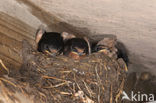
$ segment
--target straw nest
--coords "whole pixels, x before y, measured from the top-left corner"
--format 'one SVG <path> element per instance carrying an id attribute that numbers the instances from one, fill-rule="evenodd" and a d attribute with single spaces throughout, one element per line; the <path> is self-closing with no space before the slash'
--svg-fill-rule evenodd
<path id="1" fill-rule="evenodd" d="M 23 44 L 23 52 L 22 50 L 23 58 L 23 64 L 19 72 L 13 72 L 13 71 L 9 73 L 9 77 L 6 75 L 1 75 L 0 80 L 0 103 L 120 103 L 121 97 L 122 92 L 126 75 L 127 69 L 126 65 L 122 59 L 115 60 L 115 58 L 111 58 L 106 55 L 102 53 L 96 53 L 92 54 L 85 58 L 81 60 L 74 60 L 70 58 L 63 56 L 51 57 L 35 51 L 28 42 L 24 41 Z M 8 68 L 4 70 L 9 72 Z"/>

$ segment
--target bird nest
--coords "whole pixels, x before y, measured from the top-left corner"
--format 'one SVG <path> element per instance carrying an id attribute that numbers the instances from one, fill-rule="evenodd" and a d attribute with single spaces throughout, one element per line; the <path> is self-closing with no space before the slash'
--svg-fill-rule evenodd
<path id="1" fill-rule="evenodd" d="M 10 73 L 11 77 L 5 76 L 0 77 L 0 95 L 6 98 L 0 98 L 0 101 L 3 101 L 5 103 L 14 103 L 15 101 L 21 103 L 26 103 L 21 101 L 26 101 L 30 103 L 121 103 L 121 96 L 123 88 L 126 75 L 127 69 L 126 65 L 122 59 L 111 58 L 105 54 L 101 53 L 95 53 L 88 56 L 83 59 L 79 60 L 74 60 L 71 58 L 64 56 L 50 57 L 52 56 L 45 55 L 36 51 L 32 48 L 28 42 L 24 41 L 23 44 L 23 52 L 22 50 L 23 58 L 23 64 L 19 72 Z M 5 100 L 9 100 L 12 102 L 5 102 Z"/>

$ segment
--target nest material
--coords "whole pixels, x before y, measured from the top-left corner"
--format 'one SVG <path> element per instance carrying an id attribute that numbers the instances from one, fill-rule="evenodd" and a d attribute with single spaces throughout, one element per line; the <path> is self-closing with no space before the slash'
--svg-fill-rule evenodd
<path id="1" fill-rule="evenodd" d="M 37 52 L 25 41 L 23 44 L 23 58 L 24 62 L 19 74 L 15 76 L 12 76 L 13 80 L 10 80 L 16 83 L 17 88 L 13 86 L 7 82 L 0 79 L 2 83 L 8 84 L 7 89 L 9 85 L 15 88 L 10 90 L 18 91 L 18 93 L 26 94 L 26 97 L 30 99 L 32 103 L 120 103 L 120 98 L 123 88 L 127 69 L 126 65 L 122 59 L 109 58 L 106 54 L 100 53 L 95 53 L 81 60 L 74 60 L 70 58 L 63 56 L 51 57 Z"/>

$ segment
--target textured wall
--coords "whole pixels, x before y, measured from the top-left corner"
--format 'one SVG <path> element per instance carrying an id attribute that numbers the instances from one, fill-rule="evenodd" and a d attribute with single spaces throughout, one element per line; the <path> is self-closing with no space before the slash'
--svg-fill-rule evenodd
<path id="1" fill-rule="evenodd" d="M 20 33 L 22 31 L 23 35 L 33 40 L 34 38 L 35 29 L 41 24 L 46 25 L 48 30 L 59 31 L 65 31 L 72 32 L 83 35 L 88 35 L 92 40 L 97 39 L 97 35 L 105 35 L 107 34 L 116 35 L 118 39 L 124 43 L 128 49 L 130 53 L 131 62 L 133 65 L 129 66 L 136 69 L 135 71 L 139 71 L 143 69 L 148 71 L 152 71 L 156 72 L 153 68 L 156 67 L 156 52 L 155 54 L 156 48 L 156 30 L 156 1 L 154 0 L 124 0 L 65 0 L 30 0 L 31 2 L 30 4 L 29 0 L 0 0 L 0 11 L 17 19 L 26 24 L 21 26 L 17 27 L 17 31 L 18 29 L 23 27 L 28 29 L 20 29 Z M 6 35 L 12 39 L 16 39 L 21 40 L 19 35 L 18 37 L 14 36 L 16 33 L 10 32 Z M 4 31 L 0 30 L 0 35 L 7 33 Z M 15 30 L 9 26 L 8 29 Z M 0 54 L 4 54 L 1 49 Z M 8 57 L 10 56 L 8 52 Z M 17 24 L 15 27 L 19 25 Z M 1 25 L 0 25 L 0 26 L 5 27 Z M 1 15 L 0 18 L 1 21 Z M 7 20 L 9 19 L 4 19 Z"/>

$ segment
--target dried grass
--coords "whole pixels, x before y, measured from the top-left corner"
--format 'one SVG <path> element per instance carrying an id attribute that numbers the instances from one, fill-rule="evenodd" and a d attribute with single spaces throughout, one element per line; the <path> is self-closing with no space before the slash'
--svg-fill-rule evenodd
<path id="1" fill-rule="evenodd" d="M 78 60 L 74 60 L 70 58 L 62 56 L 54 57 L 50 57 L 34 51 L 27 43 L 23 50 L 24 53 L 23 56 L 24 63 L 21 69 L 19 74 L 14 77 L 9 77 L 12 79 L 9 79 L 4 76 L 0 77 L 0 87 L 6 88 L 8 91 L 2 90 L 3 94 L 11 93 L 11 95 L 17 98 L 17 100 L 21 101 L 20 97 L 15 96 L 16 93 L 20 93 L 33 103 L 120 103 L 120 97 L 123 89 L 124 83 L 124 79 L 126 75 L 127 68 L 124 63 L 119 62 L 115 59 L 107 56 L 102 53 L 98 53 L 92 54 L 90 56 L 83 59 L 79 61 Z M 4 99 L 12 98 L 6 95 Z M 5 71 L 9 71 L 5 66 L 4 67 Z"/>

